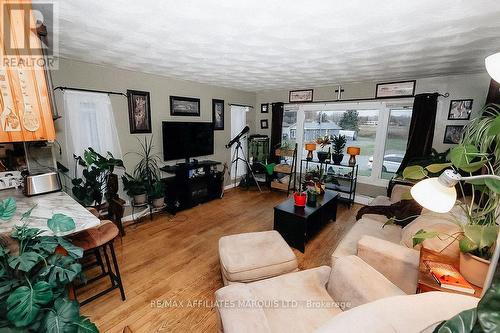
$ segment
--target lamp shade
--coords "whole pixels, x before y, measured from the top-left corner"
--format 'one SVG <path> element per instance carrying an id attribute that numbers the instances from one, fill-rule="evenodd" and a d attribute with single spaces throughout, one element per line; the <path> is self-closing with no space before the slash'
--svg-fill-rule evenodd
<path id="1" fill-rule="evenodd" d="M 457 196 L 457 194 L 454 186 L 450 187 L 442 184 L 438 178 L 429 178 L 419 182 L 412 187 L 410 192 L 413 198 L 423 207 L 438 213 L 445 213 L 450 211 L 455 204 Z"/>
<path id="2" fill-rule="evenodd" d="M 316 143 L 306 143 L 305 145 L 305 149 L 308 151 L 312 151 L 316 150 Z"/>
<path id="3" fill-rule="evenodd" d="M 500 52 L 488 56 L 485 60 L 485 66 L 488 73 L 491 77 L 495 81 L 500 83 Z"/>
<path id="4" fill-rule="evenodd" d="M 347 148 L 347 154 L 351 155 L 355 155 L 356 156 L 360 154 L 360 147 L 355 147 L 351 146 Z"/>

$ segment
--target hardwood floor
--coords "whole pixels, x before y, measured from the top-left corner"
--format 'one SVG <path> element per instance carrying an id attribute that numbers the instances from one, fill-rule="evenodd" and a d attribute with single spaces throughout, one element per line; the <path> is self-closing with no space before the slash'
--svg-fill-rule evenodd
<path id="1" fill-rule="evenodd" d="M 224 235 L 254 231 L 272 230 L 273 224 L 273 207 L 286 198 L 285 193 L 273 192 L 260 193 L 256 191 L 232 190 L 226 193 L 223 199 L 210 202 L 180 213 L 174 218 L 166 214 L 158 215 L 151 221 L 147 218 L 137 225 L 126 228 L 126 236 L 115 241 L 115 246 L 127 299 L 122 303 L 118 289 L 82 307 L 82 313 L 92 319 L 102 332 L 121 332 L 126 325 L 135 332 L 215 332 L 217 328 L 216 314 L 210 303 L 214 300 L 214 292 L 223 285 L 220 274 L 218 254 L 218 239 Z M 307 244 L 305 254 L 295 251 L 302 269 L 330 264 L 330 255 L 342 237 L 355 222 L 355 213 L 360 206 L 355 204 L 350 210 L 340 203 L 336 223 L 330 223 Z M 109 282 L 101 280 L 99 287 L 80 291 L 78 296 L 84 298 L 109 286 Z M 161 307 L 151 305 L 156 301 L 163 302 Z"/>

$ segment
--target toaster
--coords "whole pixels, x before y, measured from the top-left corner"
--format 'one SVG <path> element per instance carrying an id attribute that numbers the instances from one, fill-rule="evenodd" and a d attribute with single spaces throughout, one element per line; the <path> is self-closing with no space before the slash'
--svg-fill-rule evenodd
<path id="1" fill-rule="evenodd" d="M 62 188 L 60 178 L 57 172 L 50 172 L 48 173 L 44 173 L 32 175 L 29 175 L 24 178 L 24 194 L 27 196 L 31 196 L 48 193 L 60 191 Z"/>

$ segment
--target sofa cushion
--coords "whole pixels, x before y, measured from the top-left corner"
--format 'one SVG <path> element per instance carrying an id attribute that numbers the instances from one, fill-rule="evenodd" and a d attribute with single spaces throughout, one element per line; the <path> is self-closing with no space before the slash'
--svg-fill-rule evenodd
<path id="1" fill-rule="evenodd" d="M 312 332 L 337 314 L 341 313 L 342 311 L 328 293 L 326 289 L 326 285 L 330 271 L 330 267 L 325 266 L 312 269 L 291 273 L 268 279 L 255 282 L 248 284 L 253 295 L 257 300 L 275 302 L 275 304 L 268 306 L 263 309 L 267 319 L 268 324 L 272 332 Z M 294 300 L 296 303 L 289 302 Z"/>
<path id="2" fill-rule="evenodd" d="M 285 241 L 277 231 L 266 231 L 264 232 L 256 232 L 225 236 L 219 239 L 219 253 L 222 273 L 226 280 L 234 282 L 249 282 L 275 276 L 296 270 L 298 266 L 296 258 L 293 252 Z"/>
<path id="3" fill-rule="evenodd" d="M 327 290 L 332 297 L 338 302 L 345 302 L 348 309 L 373 301 L 386 297 L 401 295 L 405 295 L 405 293 L 380 273 L 357 256 L 352 255 L 337 259 L 331 271 Z"/>
<path id="4" fill-rule="evenodd" d="M 413 237 L 418 231 L 422 229 L 426 231 L 435 231 L 441 233 L 440 237 L 435 237 L 430 239 L 426 239 L 422 244 L 427 248 L 434 251 L 440 252 L 444 255 L 458 258 L 459 254 L 459 245 L 457 240 L 453 237 L 446 236 L 455 234 L 461 230 L 459 226 L 455 223 L 454 217 L 449 214 L 428 213 L 419 217 L 402 229 L 401 245 L 405 246 L 409 248 L 413 248 Z M 417 245 L 415 249 L 419 250 L 421 245 Z"/>
<path id="5" fill-rule="evenodd" d="M 365 235 L 367 235 L 382 239 L 395 243 L 399 243 L 401 239 L 401 227 L 394 225 L 388 225 L 383 228 L 383 224 L 388 219 L 384 217 L 385 221 L 380 221 L 372 219 L 365 215 L 363 218 L 356 222 L 351 229 L 339 243 L 332 256 L 332 267 L 333 267 L 335 259 L 345 256 L 352 255 L 356 255 L 358 241 Z"/>
<path id="6" fill-rule="evenodd" d="M 314 333 L 329 333 L 333 332 L 352 333 L 366 332 L 377 333 L 389 333 L 394 332 L 415 333 L 424 331 L 434 324 L 450 318 L 464 310 L 476 307 L 479 299 L 474 297 L 444 292 L 429 292 L 420 294 L 385 298 L 377 301 L 365 304 L 337 315 L 316 331 Z"/>

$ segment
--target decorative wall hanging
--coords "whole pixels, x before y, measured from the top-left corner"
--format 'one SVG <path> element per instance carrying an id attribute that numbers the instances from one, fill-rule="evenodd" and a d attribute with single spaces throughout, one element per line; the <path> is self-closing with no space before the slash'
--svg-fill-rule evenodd
<path id="1" fill-rule="evenodd" d="M 447 125 L 445 129 L 444 140 L 443 138 L 443 143 L 448 144 L 458 144 L 462 138 L 464 127 L 463 125 Z"/>
<path id="2" fill-rule="evenodd" d="M 261 129 L 268 129 L 268 121 L 267 119 L 264 119 L 260 120 Z"/>
<path id="3" fill-rule="evenodd" d="M 306 102 L 312 102 L 313 100 L 313 89 L 309 89 L 305 90 L 298 90 L 290 91 L 289 94 L 289 102 L 291 103 Z"/>
<path id="4" fill-rule="evenodd" d="M 170 96 L 170 114 L 173 116 L 200 116 L 200 99 L 198 98 L 183 97 L 175 96 Z"/>
<path id="5" fill-rule="evenodd" d="M 449 110 L 448 116 L 448 120 L 469 120 L 472 109 L 473 99 L 464 99 L 460 100 L 451 100 Z"/>
<path id="6" fill-rule="evenodd" d="M 214 126 L 214 130 L 224 130 L 224 100 L 216 99 L 212 99 L 212 117 Z"/>
<path id="7" fill-rule="evenodd" d="M 268 113 L 269 111 L 269 105 L 268 103 L 264 103 L 262 104 L 261 105 L 261 113 Z"/>
<path id="8" fill-rule="evenodd" d="M 152 133 L 151 124 L 150 92 L 131 90 L 127 90 L 128 107 L 130 132 L 131 134 L 138 133 Z"/>
<path id="9" fill-rule="evenodd" d="M 391 82 L 385 83 L 381 83 L 376 85 L 376 93 L 375 98 L 380 98 L 403 97 L 410 97 L 414 96 L 415 90 L 416 80 L 412 80 L 410 81 Z"/>

